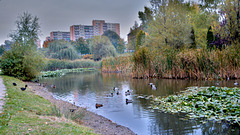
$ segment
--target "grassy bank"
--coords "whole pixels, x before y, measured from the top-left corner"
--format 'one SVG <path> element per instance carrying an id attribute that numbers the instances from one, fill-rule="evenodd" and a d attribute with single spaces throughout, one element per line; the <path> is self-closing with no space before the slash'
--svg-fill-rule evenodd
<path id="1" fill-rule="evenodd" d="M 5 76 L 1 76 L 3 79 L 7 90 L 6 94 L 6 101 L 4 106 L 4 110 L 2 114 L 0 114 L 0 134 L 70 134 L 68 133 L 75 134 L 94 134 L 92 130 L 88 128 L 79 125 L 70 120 L 63 117 L 56 117 L 56 115 L 61 116 L 57 110 L 57 108 L 53 107 L 50 102 L 41 97 L 34 94 L 28 87 L 26 91 L 21 91 L 19 87 L 24 87 L 25 84 L 19 80 L 11 77 Z M 17 87 L 12 85 L 13 82 L 17 83 Z"/>

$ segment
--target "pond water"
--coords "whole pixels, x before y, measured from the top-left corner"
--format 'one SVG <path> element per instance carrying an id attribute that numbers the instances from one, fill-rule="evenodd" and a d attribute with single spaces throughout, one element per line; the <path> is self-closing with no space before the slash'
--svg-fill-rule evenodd
<path id="1" fill-rule="evenodd" d="M 39 81 L 48 83 L 47 87 L 50 92 L 52 92 L 55 98 L 74 103 L 79 106 L 85 107 L 90 111 L 94 112 L 107 118 L 118 124 L 128 127 L 134 132 L 139 135 L 148 135 L 171 134 L 239 134 L 239 128 L 231 126 L 225 123 L 219 123 L 212 121 L 203 124 L 197 120 L 183 120 L 184 116 L 176 114 L 171 114 L 159 112 L 158 110 L 153 110 L 149 108 L 151 100 L 136 98 L 141 95 L 167 96 L 183 90 L 190 86 L 212 86 L 216 84 L 216 81 L 195 81 L 191 80 L 157 79 L 146 79 L 148 80 L 133 79 L 123 76 L 120 74 L 109 74 L 91 71 L 92 72 L 74 73 L 69 73 L 62 77 L 50 78 L 44 78 Z M 220 86 L 234 87 L 234 79 L 229 81 L 220 81 Z M 152 90 L 148 83 L 154 83 L 158 89 Z M 95 103 L 103 104 L 103 107 L 95 109 Z M 125 95 L 126 90 L 130 90 L 132 91 L 131 95 Z M 126 104 L 126 98 L 133 101 L 133 103 Z M 115 87 L 119 88 L 119 94 L 112 89 Z M 50 87 L 51 83 L 56 85 L 56 90 Z M 113 93 L 113 97 L 109 97 L 107 96 Z"/>

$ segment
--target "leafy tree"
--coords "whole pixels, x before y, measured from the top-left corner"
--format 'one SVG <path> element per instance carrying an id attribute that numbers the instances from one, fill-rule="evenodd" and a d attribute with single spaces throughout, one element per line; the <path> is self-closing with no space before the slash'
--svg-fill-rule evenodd
<path id="1" fill-rule="evenodd" d="M 1 45 L 0 48 L 0 57 L 5 51 L 5 49 L 3 45 Z"/>
<path id="2" fill-rule="evenodd" d="M 240 42 L 240 4 L 239 0 L 225 0 L 223 4 L 220 7 L 221 11 L 220 12 L 222 22 L 220 24 L 220 29 L 218 29 L 217 33 L 221 33 L 221 37 L 222 37 L 229 40 L 229 44 L 233 44 L 239 42 Z"/>
<path id="3" fill-rule="evenodd" d="M 214 23 L 218 23 L 218 15 L 214 13 L 210 12 L 207 11 L 200 8 L 199 9 L 199 5 L 195 4 L 193 4 L 188 7 L 189 13 L 188 19 L 191 25 L 194 30 L 195 39 L 197 47 L 203 48 L 207 47 L 207 34 L 206 34 L 210 25 L 213 25 Z"/>
<path id="4" fill-rule="evenodd" d="M 153 11 L 151 9 L 145 6 L 144 8 L 144 12 L 140 11 L 138 13 L 138 17 L 141 21 L 143 26 L 144 24 L 144 26 L 153 20 L 153 15 L 152 17 Z"/>
<path id="5" fill-rule="evenodd" d="M 63 59 L 66 59 L 73 60 L 78 58 L 77 52 L 76 51 L 72 45 L 68 42 L 63 40 L 58 40 L 54 41 L 50 43 L 49 42 L 48 50 L 49 48 L 48 53 L 48 57 L 50 58 L 61 59 L 59 60 Z"/>
<path id="6" fill-rule="evenodd" d="M 123 39 L 120 39 L 118 42 L 118 44 L 117 49 L 116 49 L 118 53 L 124 53 L 124 49 L 126 48 L 125 44 L 126 44 Z"/>
<path id="7" fill-rule="evenodd" d="M 214 40 L 214 36 L 212 31 L 212 27 L 210 26 L 207 33 L 207 45 L 208 49 L 210 49 L 214 46 L 210 46 L 213 44 L 211 44 Z"/>
<path id="8" fill-rule="evenodd" d="M 93 59 L 99 61 L 97 60 L 101 60 L 104 57 L 110 56 L 114 56 L 115 58 L 116 54 L 116 50 L 114 46 L 112 44 L 108 38 L 109 37 L 103 36 L 96 36 L 90 40 L 89 43 L 91 50 L 90 48 L 92 55 L 93 53 Z"/>
<path id="9" fill-rule="evenodd" d="M 138 33 L 141 29 L 140 25 L 139 27 L 138 24 L 135 20 L 135 23 L 133 27 L 131 28 L 130 29 L 130 33 L 128 35 L 128 43 L 127 48 L 130 50 L 135 50 L 136 48 L 136 38 Z"/>
<path id="10" fill-rule="evenodd" d="M 17 28 L 14 32 L 10 34 L 10 38 L 11 37 L 13 41 L 18 42 L 26 42 L 30 40 L 36 40 L 38 39 L 38 35 L 40 31 L 40 26 L 38 22 L 39 20 L 39 18 L 35 16 L 34 18 L 30 13 L 26 12 L 24 12 L 23 15 L 18 16 L 18 20 L 16 22 Z"/>
<path id="11" fill-rule="evenodd" d="M 123 53 L 125 47 L 123 39 L 121 39 L 119 35 L 113 31 L 109 30 L 105 31 L 103 34 L 103 36 L 107 36 L 111 42 L 112 44 L 116 49 L 118 53 Z"/>
<path id="12" fill-rule="evenodd" d="M 156 13 L 154 17 L 154 19 L 150 24 L 147 30 L 150 36 L 147 36 L 151 39 L 147 41 L 149 41 L 153 44 L 159 46 L 157 47 L 168 45 L 172 46 L 176 48 L 181 48 L 187 45 L 191 42 L 190 38 L 191 32 L 191 26 L 188 19 L 186 15 L 188 12 L 185 4 L 181 3 L 177 1 L 170 0 L 167 5 L 161 5 L 161 8 L 157 8 L 159 9 Z"/>
<path id="13" fill-rule="evenodd" d="M 207 9 L 211 11 L 215 10 L 216 8 L 217 10 L 217 6 L 220 1 L 218 0 L 198 0 L 198 2 L 201 8 L 203 9 Z"/>
<path id="14" fill-rule="evenodd" d="M 75 43 L 74 46 L 76 49 L 78 53 L 85 54 L 89 54 L 90 53 L 90 49 L 89 46 L 85 40 L 85 38 L 84 40 L 81 36 Z"/>
<path id="15" fill-rule="evenodd" d="M 141 39 L 137 39 L 138 35 L 141 30 L 143 30 L 147 29 L 149 24 L 153 19 L 153 12 L 150 8 L 145 6 L 144 8 L 144 12 L 140 11 L 138 13 L 138 17 L 141 21 L 140 27 L 136 21 L 135 22 L 134 26 L 131 28 L 130 29 L 130 33 L 128 35 L 128 43 L 127 48 L 131 50 L 136 50 L 137 44 L 138 44 L 140 43 L 136 40 L 140 40 Z"/>
<path id="16" fill-rule="evenodd" d="M 137 34 L 136 43 L 136 50 L 138 50 L 140 46 L 142 46 L 144 44 L 145 38 L 145 32 L 142 30 L 138 32 L 140 33 Z"/>
<path id="17" fill-rule="evenodd" d="M 193 27 L 192 27 L 190 39 L 192 40 L 190 44 L 190 47 L 188 48 L 196 49 L 196 45 L 195 34 Z"/>
<path id="18" fill-rule="evenodd" d="M 4 45 L 3 45 L 6 51 L 11 49 L 11 45 L 15 43 L 14 42 L 9 40 L 5 40 Z"/>
<path id="19" fill-rule="evenodd" d="M 43 46 L 43 48 L 48 48 L 48 44 L 54 41 L 50 40 L 46 40 L 48 41 L 44 41 Z"/>
<path id="20" fill-rule="evenodd" d="M 17 28 L 11 35 L 10 33 L 10 35 L 15 43 L 11 45 L 11 50 L 7 51 L 2 57 L 1 62 L 2 67 L 2 71 L 4 74 L 16 77 L 22 80 L 30 80 L 40 73 L 41 70 L 44 66 L 44 61 L 43 57 L 37 50 L 36 40 L 38 37 L 38 35 L 40 28 L 37 17 L 33 17 L 32 15 L 28 13 L 24 13 L 24 14 L 19 16 L 17 22 L 16 20 Z"/>

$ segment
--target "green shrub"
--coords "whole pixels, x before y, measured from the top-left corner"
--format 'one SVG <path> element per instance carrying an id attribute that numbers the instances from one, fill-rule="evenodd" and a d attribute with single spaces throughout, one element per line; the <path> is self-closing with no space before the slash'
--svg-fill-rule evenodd
<path id="1" fill-rule="evenodd" d="M 11 50 L 5 52 L 1 59 L 1 64 L 2 72 L 3 74 L 16 77 L 22 80 L 30 80 L 36 77 L 40 72 L 44 66 L 43 56 L 42 56 L 37 52 L 35 47 L 32 46 L 34 46 L 32 41 L 30 41 L 25 44 L 26 45 L 21 45 L 17 43 L 13 44 Z"/>
<path id="2" fill-rule="evenodd" d="M 44 69 L 44 71 L 50 71 L 48 70 L 53 71 L 59 69 L 64 69 L 81 68 L 98 68 L 100 66 L 100 62 L 96 62 L 92 60 L 84 60 L 86 59 L 80 60 L 73 60 L 75 61 L 67 60 L 63 60 L 51 59 L 47 59 L 46 61 L 47 63 Z"/>

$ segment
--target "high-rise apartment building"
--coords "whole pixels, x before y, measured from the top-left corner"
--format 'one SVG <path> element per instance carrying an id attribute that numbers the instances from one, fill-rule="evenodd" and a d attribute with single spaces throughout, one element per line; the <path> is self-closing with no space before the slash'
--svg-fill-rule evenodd
<path id="1" fill-rule="evenodd" d="M 92 24 L 94 27 L 94 35 L 102 35 L 105 31 L 110 30 L 116 32 L 120 37 L 120 24 L 118 23 L 105 23 L 105 20 L 94 20 L 93 19 Z"/>
<path id="2" fill-rule="evenodd" d="M 103 27 L 105 26 L 103 26 L 105 22 L 104 20 L 94 20 L 93 19 L 92 24 L 94 28 L 94 34 L 95 36 L 100 35 L 102 35 L 104 32 Z"/>
<path id="3" fill-rule="evenodd" d="M 116 32 L 120 37 L 120 24 L 118 23 L 105 23 L 105 21 L 103 20 L 93 20 L 92 22 L 92 26 L 84 25 L 74 25 L 70 26 L 70 38 L 72 41 L 76 41 L 77 39 L 81 37 L 85 39 L 88 39 L 93 37 L 94 36 L 98 36 L 102 35 L 105 31 L 110 30 Z"/>
<path id="4" fill-rule="evenodd" d="M 93 26 L 84 26 L 84 30 L 85 38 L 86 39 L 92 38 L 94 35 L 94 30 Z"/>
<path id="5" fill-rule="evenodd" d="M 46 41 L 50 41 L 50 36 L 47 36 L 45 40 Z"/>
<path id="6" fill-rule="evenodd" d="M 50 33 L 50 40 L 61 40 L 70 41 L 70 32 L 55 31 L 54 31 Z"/>
<path id="7" fill-rule="evenodd" d="M 94 26 L 82 25 L 74 25 L 70 26 L 70 38 L 72 41 L 76 41 L 77 40 L 81 37 L 85 39 L 88 39 L 93 37 L 94 35 L 93 30 L 94 32 L 93 27 Z"/>
<path id="8" fill-rule="evenodd" d="M 114 31 L 114 32 L 120 36 L 120 24 L 118 23 L 105 23 L 103 24 L 104 28 L 103 26 L 103 32 L 107 31 L 108 30 Z"/>

